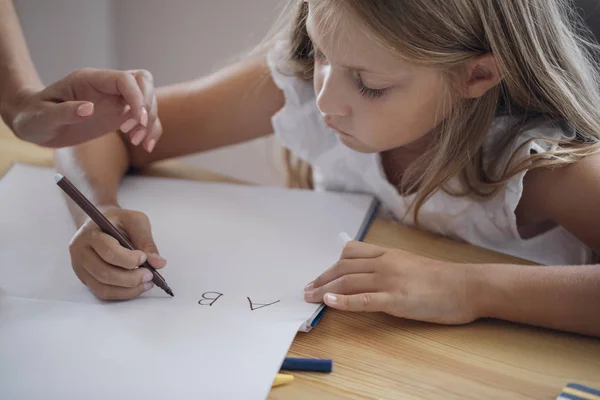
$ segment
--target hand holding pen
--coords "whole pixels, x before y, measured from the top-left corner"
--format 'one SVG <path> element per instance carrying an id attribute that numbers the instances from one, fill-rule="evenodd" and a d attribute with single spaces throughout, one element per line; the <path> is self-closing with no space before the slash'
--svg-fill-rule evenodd
<path id="1" fill-rule="evenodd" d="M 104 300 L 122 300 L 136 297 L 156 285 L 173 297 L 173 292 L 156 269 L 164 268 L 166 261 L 160 256 L 152 238 L 149 220 L 145 214 L 135 211 L 116 209 L 108 211 L 105 216 L 65 177 L 57 173 L 55 177 L 57 185 L 92 219 L 77 232 L 71 243 L 70 250 L 73 269 L 81 281 L 88 286 L 97 297 Z M 127 236 L 116 227 L 118 226 L 127 232 Z"/>

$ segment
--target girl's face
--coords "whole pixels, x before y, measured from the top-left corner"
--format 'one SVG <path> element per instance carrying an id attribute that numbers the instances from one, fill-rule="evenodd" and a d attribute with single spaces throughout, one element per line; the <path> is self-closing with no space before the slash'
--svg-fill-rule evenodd
<path id="1" fill-rule="evenodd" d="M 362 29 L 348 19 L 338 24 L 335 30 L 323 27 L 324 21 L 309 10 L 306 27 L 315 51 L 314 84 L 318 107 L 328 125 L 335 130 L 343 143 L 354 150 L 365 153 L 386 151 L 407 145 L 426 135 L 445 117 L 451 105 L 445 89 L 445 82 L 441 70 L 407 63 L 399 59 L 392 52 L 367 37 Z"/>

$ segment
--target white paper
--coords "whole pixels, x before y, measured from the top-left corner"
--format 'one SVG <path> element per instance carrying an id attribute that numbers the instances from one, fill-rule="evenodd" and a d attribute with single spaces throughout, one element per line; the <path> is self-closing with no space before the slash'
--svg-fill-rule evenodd
<path id="1" fill-rule="evenodd" d="M 123 302 L 101 302 L 78 280 L 71 268 L 68 245 L 75 231 L 62 191 L 53 181 L 54 170 L 16 165 L 0 181 L 0 288 L 0 398 L 43 399 L 85 398 L 90 399 L 166 399 L 232 398 L 261 399 L 268 395 L 272 381 L 298 329 L 306 325 L 320 306 L 303 301 L 303 287 L 338 259 L 342 247 L 338 235 L 342 230 L 356 238 L 369 215 L 373 202 L 371 195 L 325 193 L 264 187 L 202 183 L 170 179 L 131 177 L 125 179 L 118 196 L 122 207 L 143 211 L 149 216 L 155 241 L 169 265 L 160 271 L 176 295 L 172 299 L 157 287 L 134 300 Z"/>

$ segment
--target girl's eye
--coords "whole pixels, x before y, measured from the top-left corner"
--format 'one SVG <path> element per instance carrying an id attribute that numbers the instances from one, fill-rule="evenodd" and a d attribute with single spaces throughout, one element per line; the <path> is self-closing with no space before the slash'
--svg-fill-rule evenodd
<path id="1" fill-rule="evenodd" d="M 352 76 L 358 88 L 359 93 L 363 96 L 368 98 L 375 99 L 380 98 L 388 92 L 390 88 L 386 88 L 376 89 L 365 86 L 360 75 L 357 71 L 352 72 Z"/>

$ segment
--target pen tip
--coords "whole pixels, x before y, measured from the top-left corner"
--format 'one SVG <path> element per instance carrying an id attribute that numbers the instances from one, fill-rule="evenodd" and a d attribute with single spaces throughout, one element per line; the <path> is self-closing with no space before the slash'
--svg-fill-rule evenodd
<path id="1" fill-rule="evenodd" d="M 166 292 L 172 297 L 174 297 L 174 294 L 172 290 L 168 288 L 167 287 Z"/>
<path id="2" fill-rule="evenodd" d="M 63 175 L 62 175 L 58 173 L 54 175 L 55 182 L 58 183 L 63 177 Z"/>

